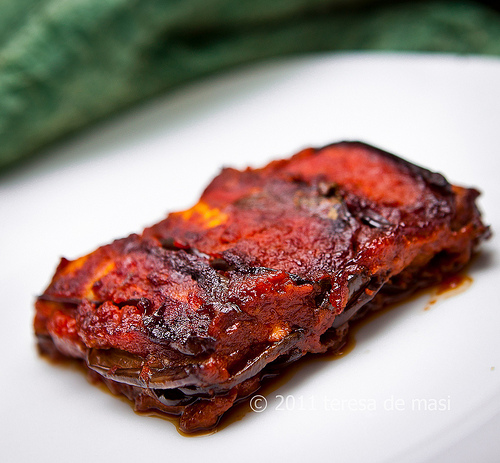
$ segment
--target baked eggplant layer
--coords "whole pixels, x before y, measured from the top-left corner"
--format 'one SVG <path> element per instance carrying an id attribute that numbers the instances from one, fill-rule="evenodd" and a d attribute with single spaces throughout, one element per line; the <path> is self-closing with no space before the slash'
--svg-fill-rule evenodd
<path id="1" fill-rule="evenodd" d="M 35 329 L 41 351 L 80 359 L 114 391 L 128 396 L 139 410 L 154 409 L 180 415 L 180 427 L 187 432 L 211 428 L 235 402 L 257 390 L 263 377 L 308 353 L 318 353 L 341 349 L 351 320 L 427 285 L 433 284 L 462 269 L 481 240 L 490 235 L 476 207 L 477 190 L 450 185 L 440 174 L 431 172 L 371 146 L 356 142 L 344 142 L 317 149 L 305 149 L 291 158 L 273 162 L 260 169 L 225 169 L 211 182 L 196 205 L 185 211 L 173 213 L 153 227 L 102 247 L 88 255 L 72 261 L 62 259 L 51 282 L 36 303 Z"/>

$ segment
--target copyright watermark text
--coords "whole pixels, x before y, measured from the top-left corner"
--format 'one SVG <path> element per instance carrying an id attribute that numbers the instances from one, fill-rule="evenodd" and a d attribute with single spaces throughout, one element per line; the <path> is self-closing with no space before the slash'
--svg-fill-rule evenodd
<path id="1" fill-rule="evenodd" d="M 254 395 L 250 400 L 250 407 L 253 411 L 258 413 L 262 412 L 266 409 L 268 405 L 267 400 L 264 396 L 260 395 Z"/>
<path id="2" fill-rule="evenodd" d="M 452 403 L 450 396 L 439 397 L 415 398 L 399 398 L 394 396 L 390 396 L 386 398 L 346 398 L 305 396 L 303 395 L 283 395 L 279 394 L 267 397 L 257 394 L 250 399 L 250 407 L 252 411 L 260 413 L 264 411 L 268 408 L 279 411 L 305 411 L 322 410 L 336 412 L 366 412 L 382 410 L 389 412 L 402 412 L 406 411 L 415 412 L 441 412 L 450 411 Z"/>

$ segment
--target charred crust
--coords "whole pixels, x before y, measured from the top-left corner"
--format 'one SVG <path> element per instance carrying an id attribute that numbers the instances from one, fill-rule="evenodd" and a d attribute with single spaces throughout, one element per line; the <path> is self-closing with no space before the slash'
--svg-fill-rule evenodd
<path id="1" fill-rule="evenodd" d="M 305 354 L 339 350 L 344 344 L 351 321 L 391 301 L 396 301 L 422 286 L 432 284 L 463 267 L 479 243 L 490 235 L 474 202 L 479 192 L 450 185 L 443 177 L 365 143 L 347 141 L 314 150 L 305 150 L 288 160 L 276 161 L 261 169 L 225 169 L 205 191 L 195 208 L 171 215 L 142 234 L 115 241 L 76 261 L 62 260 L 51 283 L 36 302 L 35 330 L 40 351 L 82 359 L 109 388 L 132 399 L 138 409 L 150 408 L 181 415 L 181 426 L 188 431 L 213 425 L 233 403 L 257 389 L 263 377 L 273 374 Z M 380 172 L 386 172 L 387 183 L 378 181 Z M 358 160 L 366 160 L 367 170 L 359 166 Z"/>

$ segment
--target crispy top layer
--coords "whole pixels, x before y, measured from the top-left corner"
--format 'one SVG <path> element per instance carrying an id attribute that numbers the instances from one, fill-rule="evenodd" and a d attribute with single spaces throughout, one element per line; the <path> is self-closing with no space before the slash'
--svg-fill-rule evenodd
<path id="1" fill-rule="evenodd" d="M 207 188 L 198 203 L 189 210 L 170 214 L 165 220 L 139 234 L 119 240 L 75 261 L 62 260 L 49 287 L 37 302 L 36 331 L 41 336 L 49 336 L 63 354 L 86 358 L 90 366 L 119 381 L 163 387 L 224 385 L 229 386 L 247 378 L 268 363 L 291 350 L 319 352 L 329 347 L 321 337 L 356 296 L 375 292 L 386 281 L 409 267 L 422 267 L 439 253 L 463 254 L 467 260 L 473 247 L 486 232 L 474 204 L 477 191 L 450 186 L 441 175 L 429 172 L 392 155 L 363 144 L 346 142 L 319 149 L 307 149 L 287 160 L 273 162 L 263 168 L 243 170 L 225 169 Z M 118 350 L 139 356 L 126 365 L 111 354 Z"/>

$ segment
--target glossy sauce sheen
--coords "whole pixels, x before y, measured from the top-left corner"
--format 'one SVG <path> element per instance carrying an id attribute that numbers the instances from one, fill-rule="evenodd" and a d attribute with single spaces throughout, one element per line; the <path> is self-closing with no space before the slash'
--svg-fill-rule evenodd
<path id="1" fill-rule="evenodd" d="M 306 356 L 289 366 L 278 376 L 264 381 L 262 387 L 256 394 L 260 394 L 266 397 L 271 397 L 280 387 L 285 386 L 294 377 L 300 374 L 307 365 L 319 362 L 330 362 L 342 358 L 354 350 L 356 346 L 356 336 L 364 327 L 377 318 L 394 310 L 413 300 L 421 300 L 427 295 L 431 298 L 423 310 L 429 310 L 431 305 L 435 305 L 441 300 L 461 294 L 472 285 L 473 279 L 464 272 L 447 278 L 437 286 L 421 290 L 401 302 L 388 305 L 381 309 L 370 312 L 362 318 L 351 322 L 347 338 L 345 343 L 339 351 L 322 354 L 315 354 Z M 231 424 L 244 418 L 248 414 L 253 412 L 248 399 L 238 404 L 231 410 L 223 416 L 216 429 L 205 433 L 201 433 L 196 435 L 209 435 L 217 431 L 221 431 Z M 177 426 L 177 430 L 184 436 L 191 436 L 183 432 Z"/>
<path id="2" fill-rule="evenodd" d="M 266 378 L 262 383 L 262 387 L 251 396 L 258 394 L 270 398 L 274 393 L 287 384 L 295 377 L 301 374 L 306 366 L 312 364 L 320 362 L 331 362 L 342 358 L 354 350 L 356 343 L 356 337 L 360 330 L 378 317 L 393 311 L 394 309 L 399 308 L 410 301 L 423 299 L 427 294 L 430 298 L 423 310 L 428 310 L 441 300 L 461 294 L 473 284 L 473 278 L 463 272 L 447 278 L 437 286 L 421 290 L 399 303 L 391 304 L 381 309 L 370 312 L 362 318 L 351 322 L 349 332 L 345 343 L 338 351 L 309 355 L 288 366 L 276 376 Z M 191 433 L 184 433 L 179 426 L 179 417 L 155 411 L 135 412 L 142 416 L 153 417 L 167 421 L 175 426 L 179 434 L 185 437 L 199 437 L 208 436 L 223 430 L 230 425 L 243 419 L 253 411 L 250 405 L 250 396 L 239 402 L 223 416 L 215 428 Z M 101 383 L 101 390 L 110 391 Z M 121 396 L 124 401 L 130 404 L 130 401 Z"/>
<path id="3" fill-rule="evenodd" d="M 344 142 L 317 149 L 306 149 L 291 158 L 273 162 L 260 169 L 225 169 L 209 185 L 198 202 L 188 210 L 172 213 L 164 220 L 140 233 L 118 240 L 74 261 L 62 259 L 48 288 L 36 301 L 35 331 L 41 349 L 80 359 L 114 391 L 132 399 L 137 410 L 154 410 L 181 415 L 180 426 L 186 432 L 212 428 L 234 404 L 258 391 L 262 380 L 309 353 L 339 352 L 344 345 L 351 321 L 392 302 L 399 301 L 420 288 L 432 285 L 463 269 L 480 242 L 490 234 L 475 204 L 479 191 L 449 184 L 444 177 L 376 148 L 357 142 Z"/>

